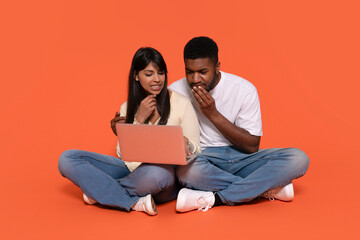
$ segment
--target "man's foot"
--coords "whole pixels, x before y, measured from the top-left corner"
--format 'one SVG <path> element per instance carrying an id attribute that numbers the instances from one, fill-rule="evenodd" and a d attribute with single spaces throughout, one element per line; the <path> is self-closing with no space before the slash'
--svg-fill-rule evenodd
<path id="1" fill-rule="evenodd" d="M 261 195 L 261 197 L 267 198 L 271 201 L 273 201 L 275 199 L 277 199 L 283 201 L 292 201 L 294 198 L 294 194 L 293 185 L 294 184 L 290 183 L 286 185 L 285 186 L 279 187 L 264 193 L 264 194 Z"/>
<path id="2" fill-rule="evenodd" d="M 208 210 L 213 206 L 215 201 L 215 197 L 213 192 L 200 191 L 188 189 L 186 188 L 182 188 L 178 194 L 177 199 L 176 207 L 176 211 L 181 212 L 185 212 L 190 211 L 196 209 L 200 210 L 204 212 Z"/>
<path id="3" fill-rule="evenodd" d="M 83 194 L 83 199 L 85 203 L 91 205 L 99 203 L 95 200 L 89 197 L 84 193 Z"/>
<path id="4" fill-rule="evenodd" d="M 150 215 L 157 215 L 157 211 L 155 203 L 151 195 L 151 194 L 146 195 L 148 196 L 142 197 L 140 198 L 137 203 L 132 206 L 132 210 L 139 211 L 141 211 L 145 212 Z"/>

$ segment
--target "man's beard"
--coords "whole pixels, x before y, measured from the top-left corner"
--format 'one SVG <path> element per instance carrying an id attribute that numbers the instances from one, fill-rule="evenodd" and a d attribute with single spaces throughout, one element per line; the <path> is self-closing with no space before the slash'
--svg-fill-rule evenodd
<path id="1" fill-rule="evenodd" d="M 215 86 L 217 81 L 218 75 L 219 74 L 215 73 L 214 76 L 210 82 L 207 88 L 206 89 L 207 92 L 211 91 Z"/>

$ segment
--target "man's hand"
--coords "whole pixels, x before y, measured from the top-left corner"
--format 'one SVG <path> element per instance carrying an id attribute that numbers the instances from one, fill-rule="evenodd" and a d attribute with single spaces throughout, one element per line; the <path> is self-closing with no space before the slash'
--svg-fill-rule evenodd
<path id="1" fill-rule="evenodd" d="M 248 131 L 242 128 L 237 126 L 224 117 L 216 108 L 215 101 L 211 95 L 203 88 L 200 86 L 195 86 L 192 90 L 194 96 L 202 112 L 212 123 L 221 133 L 224 137 L 228 140 L 239 150 L 244 153 L 253 153 L 258 151 L 260 142 L 260 136 L 255 136 L 251 135 Z"/>
<path id="2" fill-rule="evenodd" d="M 219 113 L 216 108 L 215 101 L 214 99 L 203 87 L 199 86 L 194 86 L 192 90 L 194 96 L 196 100 L 197 101 L 201 111 L 207 118 L 211 120 L 212 117 L 216 117 L 214 116 Z"/>
<path id="3" fill-rule="evenodd" d="M 136 121 L 141 124 L 143 124 L 150 116 L 155 111 L 157 111 L 156 104 L 156 95 L 148 95 L 147 97 L 142 100 L 139 107 L 137 116 L 136 117 Z"/>
<path id="4" fill-rule="evenodd" d="M 113 131 L 115 135 L 117 135 L 116 128 L 116 124 L 119 123 L 125 123 L 126 119 L 126 117 L 125 116 L 121 116 L 120 118 L 120 113 L 118 112 L 116 112 L 115 117 L 110 121 L 112 130 Z"/>

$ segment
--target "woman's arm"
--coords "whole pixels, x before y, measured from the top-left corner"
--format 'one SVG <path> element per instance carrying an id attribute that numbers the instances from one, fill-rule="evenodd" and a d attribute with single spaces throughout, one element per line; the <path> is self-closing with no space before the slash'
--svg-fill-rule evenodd
<path id="1" fill-rule="evenodd" d="M 189 148 L 190 152 L 194 153 L 198 153 L 201 152 L 200 143 L 200 133 L 198 119 L 194 109 L 190 101 L 191 100 L 186 99 L 185 103 L 184 110 L 181 117 L 181 122 L 180 126 L 182 127 L 184 137 L 186 137 L 189 141 Z"/>

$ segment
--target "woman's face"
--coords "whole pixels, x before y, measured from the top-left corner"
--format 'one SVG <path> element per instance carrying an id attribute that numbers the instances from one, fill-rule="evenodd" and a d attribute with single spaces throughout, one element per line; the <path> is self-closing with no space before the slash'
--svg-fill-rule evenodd
<path id="1" fill-rule="evenodd" d="M 165 79 L 165 72 L 158 70 L 152 62 L 150 62 L 146 67 L 146 68 L 138 72 L 135 77 L 135 80 L 140 82 L 141 86 L 145 91 L 147 96 L 148 95 L 158 95 L 161 91 L 164 85 Z"/>

